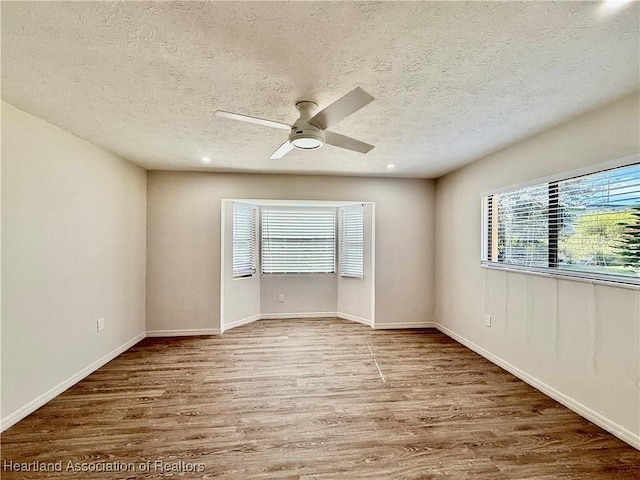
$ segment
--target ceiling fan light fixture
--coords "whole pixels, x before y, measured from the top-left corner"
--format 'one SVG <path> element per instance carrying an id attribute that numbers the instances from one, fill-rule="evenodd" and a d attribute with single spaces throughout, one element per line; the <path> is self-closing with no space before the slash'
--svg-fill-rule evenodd
<path id="1" fill-rule="evenodd" d="M 289 139 L 291 143 L 295 148 L 303 150 L 311 150 L 321 148 L 324 144 L 324 137 L 320 131 L 298 130 L 299 131 L 294 130 Z"/>
<path id="2" fill-rule="evenodd" d="M 312 137 L 300 137 L 295 139 L 291 142 L 294 147 L 298 149 L 305 150 L 310 150 L 319 148 L 323 146 L 324 142 L 320 139 Z"/>

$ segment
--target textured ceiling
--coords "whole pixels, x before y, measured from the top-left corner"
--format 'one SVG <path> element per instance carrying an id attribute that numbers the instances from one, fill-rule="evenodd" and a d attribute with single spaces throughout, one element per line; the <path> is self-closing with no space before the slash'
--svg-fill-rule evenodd
<path id="1" fill-rule="evenodd" d="M 318 173 L 436 177 L 484 155 L 638 89 L 639 77 L 639 14 L 636 2 L 614 16 L 602 17 L 596 2 L 213 2 L 2 2 L 2 99 L 149 169 L 160 169 Z M 220 109 L 291 123 L 297 118 L 294 102 L 309 99 L 324 107 L 359 85 L 376 100 L 331 129 L 377 146 L 366 156 L 329 146 L 313 152 L 294 151 L 279 161 L 266 159 L 286 138 L 287 132 L 215 117 L 213 111 Z M 201 165 L 201 156 L 211 157 L 211 165 Z"/>

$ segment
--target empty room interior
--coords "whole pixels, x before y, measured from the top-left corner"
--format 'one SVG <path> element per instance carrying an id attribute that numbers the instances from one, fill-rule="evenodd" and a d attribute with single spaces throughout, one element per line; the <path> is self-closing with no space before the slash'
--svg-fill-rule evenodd
<path id="1" fill-rule="evenodd" d="M 580 2 L 302 2 L 27 2 L 1 1 L 1 478 L 12 479 L 238 478 L 243 479 L 640 479 L 640 5 L 636 0 Z"/>

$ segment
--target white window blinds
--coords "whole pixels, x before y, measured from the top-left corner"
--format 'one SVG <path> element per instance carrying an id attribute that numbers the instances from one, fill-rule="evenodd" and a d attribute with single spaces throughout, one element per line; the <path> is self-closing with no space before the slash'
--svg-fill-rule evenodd
<path id="1" fill-rule="evenodd" d="M 250 205 L 239 203 L 233 203 L 233 277 L 245 277 L 253 275 L 256 271 L 256 231 L 257 211 L 255 207 Z"/>
<path id="2" fill-rule="evenodd" d="M 321 273 L 335 273 L 336 239 L 336 227 L 335 210 L 324 210 L 315 209 L 290 211 L 262 209 L 262 273 L 267 274 L 300 273 L 304 274 Z"/>
<path id="3" fill-rule="evenodd" d="M 548 263 L 548 235 L 549 231 L 548 220 L 548 185 L 544 184 L 523 188 L 494 197 L 493 211 L 497 213 L 497 224 L 499 228 L 500 261 L 514 265 L 546 267 Z"/>
<path id="4" fill-rule="evenodd" d="M 574 275 L 592 278 L 602 276 L 609 278 L 613 276 L 631 278 L 634 284 L 640 277 L 640 165 L 636 164 L 578 177 L 544 183 L 484 197 L 485 229 L 483 252 L 483 261 L 489 263 L 501 263 L 521 266 L 560 270 Z"/>
<path id="5" fill-rule="evenodd" d="M 352 205 L 340 208 L 340 276 L 347 277 L 363 278 L 364 271 L 363 267 L 364 247 L 363 237 L 364 233 L 364 214 L 362 205 Z"/>

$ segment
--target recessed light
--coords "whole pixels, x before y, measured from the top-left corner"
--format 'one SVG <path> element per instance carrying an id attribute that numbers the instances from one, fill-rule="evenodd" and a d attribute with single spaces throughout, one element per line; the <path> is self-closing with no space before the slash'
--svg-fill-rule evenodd
<path id="1" fill-rule="evenodd" d="M 205 156 L 204 155 L 201 159 L 202 162 L 205 163 L 211 163 L 211 159 L 209 157 Z"/>
<path id="2" fill-rule="evenodd" d="M 391 169 L 395 168 L 395 165 L 393 164 L 388 164 L 387 167 L 387 169 Z"/>
<path id="3" fill-rule="evenodd" d="M 603 0 L 598 10 L 602 16 L 609 16 L 614 14 L 633 2 L 634 0 Z"/>

